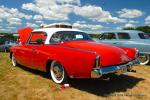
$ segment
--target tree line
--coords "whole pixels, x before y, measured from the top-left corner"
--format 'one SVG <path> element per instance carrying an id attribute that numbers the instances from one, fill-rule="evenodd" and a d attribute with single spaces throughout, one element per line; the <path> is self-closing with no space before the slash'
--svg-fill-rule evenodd
<path id="1" fill-rule="evenodd" d="M 126 27 L 122 29 L 125 30 L 137 30 L 145 32 L 145 33 L 149 33 L 150 35 L 150 26 L 140 26 L 136 27 Z"/>
<path id="2" fill-rule="evenodd" d="M 18 37 L 13 36 L 13 34 L 9 33 L 0 33 L 0 44 L 2 44 L 6 41 L 10 40 L 14 40 L 15 41 Z"/>

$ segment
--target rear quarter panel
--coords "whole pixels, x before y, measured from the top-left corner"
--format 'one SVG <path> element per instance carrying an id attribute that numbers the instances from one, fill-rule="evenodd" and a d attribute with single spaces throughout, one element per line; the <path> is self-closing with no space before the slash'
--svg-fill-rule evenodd
<path id="1" fill-rule="evenodd" d="M 69 76 L 76 78 L 90 78 L 91 76 L 91 71 L 95 63 L 96 53 L 95 53 L 88 51 L 72 48 L 65 47 L 53 46 L 46 46 L 43 48 L 46 53 L 47 53 L 48 59 L 56 60 L 57 61 L 61 63 L 64 67 Z"/>

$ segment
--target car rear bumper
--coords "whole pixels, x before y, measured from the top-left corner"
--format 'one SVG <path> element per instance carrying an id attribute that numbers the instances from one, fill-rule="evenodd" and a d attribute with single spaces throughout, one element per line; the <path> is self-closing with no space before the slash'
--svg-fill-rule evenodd
<path id="1" fill-rule="evenodd" d="M 133 67 L 133 65 L 138 64 L 139 64 L 139 60 L 135 59 L 137 60 L 134 60 L 125 64 L 120 65 L 116 66 L 105 67 L 97 69 L 93 69 L 91 73 L 91 78 L 99 78 L 104 75 L 107 74 L 112 73 L 119 74 L 132 71 Z"/>

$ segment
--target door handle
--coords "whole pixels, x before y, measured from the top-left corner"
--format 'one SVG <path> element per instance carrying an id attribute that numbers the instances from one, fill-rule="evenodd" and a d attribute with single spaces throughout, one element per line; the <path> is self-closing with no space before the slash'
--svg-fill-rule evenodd
<path id="1" fill-rule="evenodd" d="M 39 54 L 39 50 L 38 52 L 35 48 L 31 48 L 33 49 L 31 50 L 37 54 Z"/>

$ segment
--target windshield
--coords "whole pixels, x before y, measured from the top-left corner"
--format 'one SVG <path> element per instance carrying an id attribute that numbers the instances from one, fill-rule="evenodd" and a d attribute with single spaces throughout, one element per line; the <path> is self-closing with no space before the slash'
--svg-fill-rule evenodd
<path id="1" fill-rule="evenodd" d="M 91 39 L 88 34 L 84 33 L 85 32 L 73 31 L 61 31 L 54 33 L 51 38 L 50 41 L 50 43 L 57 43 L 69 41 L 78 40 L 91 40 Z"/>

